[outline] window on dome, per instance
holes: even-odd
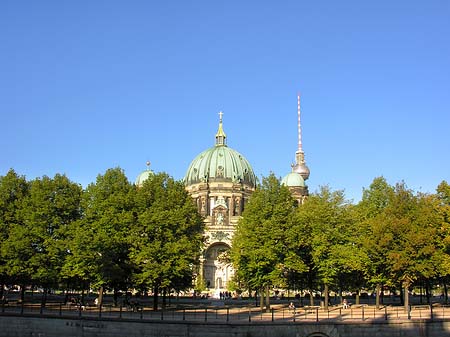
[[[223,166],[218,166],[217,168],[216,177],[221,178],[225,177],[224,176],[224,170]]]

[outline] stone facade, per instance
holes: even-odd
[[[224,253],[230,249],[233,236],[239,219],[256,185],[256,178],[248,161],[238,152],[228,147],[226,143],[226,136],[223,130],[222,121],[222,114],[220,114],[219,128],[216,134],[215,146],[202,152],[193,160],[188,169],[184,180],[187,190],[197,205],[199,213],[204,217],[205,225],[205,241],[200,262],[199,278],[214,297],[219,297],[220,292],[228,290],[228,284],[234,273],[232,267],[223,260]]]
[[[237,223],[248,200],[254,188],[250,186],[225,180],[223,181],[206,182],[187,186],[187,190],[195,201],[200,213],[205,219],[205,243],[200,262],[200,276],[208,288],[219,292],[227,289],[227,285],[233,274],[233,268],[220,260],[221,255],[231,247],[231,241],[233,237]]]

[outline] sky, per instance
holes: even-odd
[[[61,173],[85,187],[110,168],[121,167],[132,183],[149,161],[154,172],[167,172],[176,179],[182,179],[191,161],[202,151],[214,145],[220,111],[224,112],[223,125],[228,145],[245,156],[259,179],[273,173],[280,178],[290,172],[297,148],[297,93],[301,93],[301,113],[303,149],[311,174],[307,183],[311,193],[328,184],[332,190],[343,190],[350,201],[358,202],[375,177],[384,176],[391,185],[403,181],[416,192],[433,193],[442,180],[450,181],[450,0],[389,0],[367,1],[354,0],[216,1],[120,1],[2,0],[0,6],[0,177],[12,169],[29,179]]]

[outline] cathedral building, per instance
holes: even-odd
[[[186,173],[184,180],[187,190],[195,201],[201,215],[205,217],[205,244],[200,263],[200,276],[209,289],[225,290],[233,274],[232,267],[220,260],[221,255],[231,247],[231,241],[238,221],[250,197],[256,186],[256,177],[250,164],[244,156],[235,150],[227,146],[227,138],[223,128],[221,111],[218,130],[215,136],[215,145],[199,154],[191,163]]]
[[[247,203],[256,187],[256,177],[248,160],[241,153],[227,146],[227,137],[223,128],[223,113],[219,112],[219,127],[215,137],[215,144],[197,155],[190,164],[184,178],[186,189],[193,199],[205,222],[205,240],[200,261],[199,277],[208,289],[218,292],[227,290],[228,283],[234,274],[233,268],[221,258],[225,252],[230,249],[233,236],[238,222]],[[296,163],[292,165],[292,171],[282,179],[282,183],[288,187],[298,203],[302,204],[309,192],[305,182],[309,177],[310,170],[306,165],[302,146],[300,116],[300,96],[298,96],[298,148],[296,152]],[[138,176],[135,183],[139,186],[154,173],[149,167],[151,163],[147,162],[147,169]]]

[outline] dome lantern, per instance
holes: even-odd
[[[219,113],[219,119],[220,117],[218,130],[215,137],[216,139],[216,146],[226,146],[226,135],[223,130],[222,121],[223,113],[221,110]]]

